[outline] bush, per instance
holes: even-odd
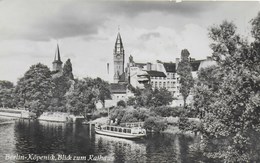
[[[189,130],[189,126],[190,124],[187,117],[181,116],[179,119],[179,124],[178,122],[179,126],[179,129],[183,131],[188,131]]]
[[[199,132],[201,129],[201,122],[194,119],[189,119],[186,117],[180,117],[179,122],[179,129],[183,131],[191,131],[195,133]]]
[[[165,106],[161,106],[159,107],[155,107],[151,108],[151,111],[155,113],[157,115],[164,117],[168,117],[172,116],[174,117],[178,117],[182,115],[184,111],[183,108],[179,107],[171,107]]]
[[[134,109],[136,108],[130,107],[124,108],[120,106],[121,107],[116,107],[110,111],[110,119],[112,120],[116,120],[117,118],[117,122],[120,123],[134,122],[145,121],[148,117],[152,116],[156,116],[155,115],[154,113],[150,113],[150,110],[145,108],[140,108]]]
[[[127,105],[130,106],[135,106],[136,104],[136,98],[134,97],[129,97],[127,101]]]
[[[122,118],[124,115],[126,111],[126,109],[121,106],[117,106],[119,107],[116,107],[111,110],[110,111],[110,118],[109,116],[110,120],[111,120],[115,121],[117,118],[117,123],[120,123]]]
[[[117,106],[121,106],[125,108],[126,106],[126,105],[125,101],[121,100],[117,102]]]
[[[144,128],[149,131],[158,132],[163,131],[166,127],[166,121],[162,120],[162,118],[158,117],[150,117],[146,119],[144,123]]]
[[[131,110],[127,110],[124,114],[121,120],[122,123],[131,122],[138,122],[138,113],[136,109],[129,109]]]

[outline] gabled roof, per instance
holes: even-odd
[[[166,72],[176,73],[176,64],[174,63],[163,63],[163,64],[165,68]]]
[[[110,86],[110,91],[112,94],[119,93],[126,93],[127,88],[127,84],[125,83],[111,83]]]
[[[148,71],[146,72],[150,75],[148,76],[155,77],[166,77],[166,76],[163,72],[159,71]]]

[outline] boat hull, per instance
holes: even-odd
[[[95,132],[98,134],[110,136],[115,137],[130,139],[136,139],[141,138],[146,136],[146,134],[138,134],[124,133],[109,131],[106,130],[106,131],[98,129],[95,129]]]

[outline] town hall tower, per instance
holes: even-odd
[[[114,83],[118,83],[118,82],[124,75],[124,62],[125,58],[124,49],[120,33],[118,33],[114,49],[113,57],[114,63]]]

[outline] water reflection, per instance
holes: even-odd
[[[117,162],[131,161],[132,162],[138,160],[142,160],[142,162],[146,162],[146,151],[145,140],[130,140],[102,135],[97,134],[95,135],[96,139],[95,142],[97,151],[98,153],[102,153],[107,156],[110,157],[114,157],[114,161]]]
[[[38,154],[42,155],[55,154],[60,154],[80,156],[86,156],[87,158],[91,155],[100,156],[98,155],[105,156],[112,158],[116,163],[127,162],[174,162],[186,163],[193,162],[199,162],[201,159],[197,151],[191,151],[190,146],[197,140],[192,137],[189,137],[181,135],[165,134],[153,134],[149,135],[144,139],[135,141],[95,134],[94,130],[88,126],[71,124],[43,122],[24,120],[17,120],[15,124],[11,124],[0,126],[0,152],[1,160],[3,160],[3,156],[7,153],[24,155],[31,154]]]

